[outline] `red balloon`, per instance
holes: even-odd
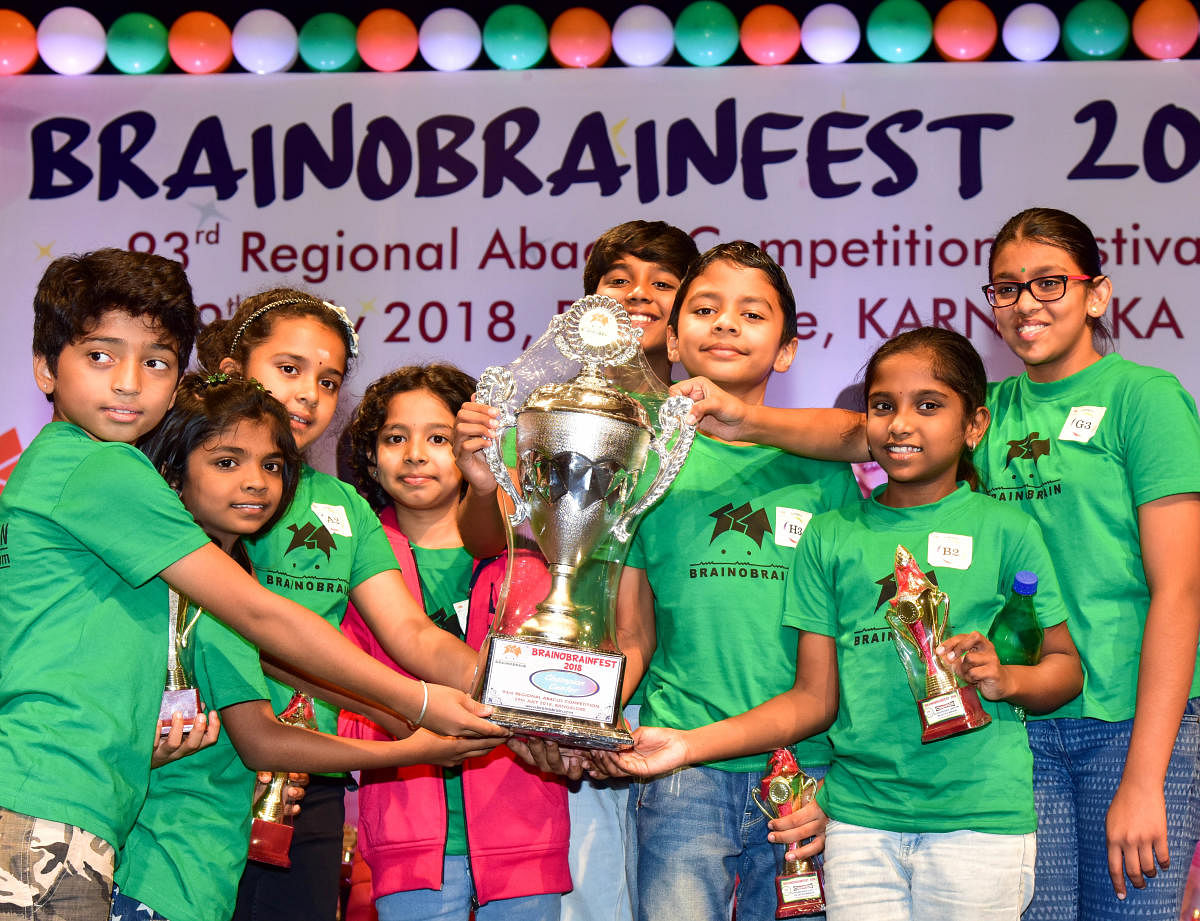
[[[1200,34],[1200,17],[1190,0],[1146,0],[1137,9],[1132,20],[1132,36],[1138,48],[1148,57],[1160,60],[1181,58],[1191,50]]]
[[[23,73],[31,69],[37,59],[36,28],[25,16],[13,10],[3,9],[0,12],[0,75],[10,75]]]
[[[412,20],[405,14],[393,9],[379,9],[367,15],[360,23],[357,32],[357,50],[364,63],[375,71],[394,72],[407,67],[414,59],[418,50],[418,31]]]
[[[181,15],[172,25],[168,34],[168,47],[171,58],[180,69],[191,74],[209,74],[224,71],[233,60],[231,29],[218,17],[208,12],[194,11]]]
[[[995,16],[986,4],[978,0],[951,0],[938,13],[933,24],[933,40],[938,51],[946,61],[977,61],[987,57],[995,45],[999,33]]]
[[[576,68],[599,67],[606,62],[611,51],[611,30],[606,20],[597,12],[587,8],[577,7],[566,10],[555,19],[549,31],[549,45],[552,55],[561,66]]]
[[[795,16],[781,5],[767,4],[753,9],[745,16],[740,28],[740,43],[743,51],[752,62],[761,65],[772,65],[785,63],[795,56],[801,44],[801,27]]]

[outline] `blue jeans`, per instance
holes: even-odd
[[[1025,921],[1117,921],[1121,919],[1177,919],[1191,857],[1200,834],[1200,698],[1192,698],[1184,716],[1169,765],[1164,790],[1166,806],[1170,868],[1162,869],[1140,891],[1127,882],[1125,901],[1116,899],[1107,868],[1106,816],[1124,769],[1133,720],[1111,723],[1094,719],[1061,718],[1028,722],[1030,744],[1034,757],[1034,791],[1039,823],[1036,896],[1024,916]]]
[[[169,921],[165,917],[145,904],[121,892],[114,884],[113,891],[110,921]]]
[[[763,772],[728,772],[702,766],[689,768],[641,784],[630,801],[637,832],[638,921],[679,921],[684,918],[711,921],[729,917],[736,886],[737,915],[740,921],[773,920],[777,904],[775,880],[781,869],[785,847],[767,842],[767,821],[750,796],[758,788]],[[825,772],[805,769],[819,778]]]
[[[441,890],[423,889],[392,893],[378,899],[375,906],[380,921],[468,921],[476,895],[467,856],[446,856],[444,860],[443,885]],[[476,908],[474,916],[477,921],[559,921],[561,894],[551,893],[515,898],[494,900]]]
[[[633,921],[635,913],[636,837],[628,804],[637,783],[627,780],[595,781],[585,778],[569,786],[568,802],[570,818],[569,866],[574,889],[562,896],[562,921]],[[631,729],[638,725],[639,706],[629,705],[623,710]]]
[[[1004,921],[1015,921],[1032,894],[1035,834],[1005,835],[966,831],[921,834],[883,831],[830,820],[826,829],[825,878],[828,919],[832,921]]]

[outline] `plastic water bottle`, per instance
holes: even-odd
[[[1034,601],[1038,580],[1035,572],[1021,571],[1015,575],[1012,590],[1003,608],[996,618],[988,634],[1002,663],[1013,665],[1034,665],[1040,660],[1044,631],[1036,616]]]

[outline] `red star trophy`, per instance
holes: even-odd
[[[938,657],[935,651],[948,632],[949,598],[922,572],[911,553],[904,546],[898,546],[895,555],[896,593],[885,616],[892,629],[894,643],[908,676],[910,687],[916,700],[922,728],[922,742],[927,743],[987,725],[992,719],[983,709],[975,688],[965,685]]]
[[[287,793],[289,772],[275,772],[254,805],[250,844],[248,854],[249,859],[286,868],[291,866],[289,853],[293,830],[293,820],[287,808],[293,803]],[[282,723],[317,730],[313,698],[297,690],[286,708],[277,718]]]
[[[760,810],[770,819],[790,814],[812,800],[818,783],[803,772],[789,749],[781,748],[774,752],[769,761],[767,771],[760,783],[760,790],[752,791],[752,795]],[[820,870],[811,859],[796,857],[796,844],[792,844],[785,853],[782,871],[776,878],[777,896],[776,919],[791,918],[820,913],[825,909],[823,882]]]
[[[177,712],[183,716],[183,733],[189,733],[200,710],[200,696],[184,663],[181,655],[187,644],[188,635],[202,612],[198,607],[193,617],[188,621],[189,601],[168,585],[168,611],[169,617],[167,674],[165,687],[160,707],[159,736],[167,735],[171,731],[173,714]]]

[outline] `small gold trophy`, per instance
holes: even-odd
[[[254,805],[248,859],[285,868],[291,867],[289,852],[293,831],[293,820],[288,810],[292,800],[287,794],[288,772],[275,772],[267,786]],[[313,698],[297,690],[288,705],[278,717],[280,723],[318,730]]]
[[[171,731],[173,714],[177,712],[183,716],[183,733],[190,732],[200,711],[200,695],[182,660],[181,653],[187,645],[188,636],[202,612],[198,607],[194,616],[188,621],[189,600],[168,585],[169,632],[167,671],[166,683],[160,708],[159,735],[166,735]]]
[[[920,569],[910,551],[898,545],[895,556],[896,593],[885,616],[892,629],[894,643],[909,678],[910,687],[917,702],[922,728],[922,742],[927,743],[987,725],[992,720],[982,706],[975,688],[965,685],[938,657],[935,651],[947,634],[949,599]]]
[[[769,761],[767,771],[761,781],[759,790],[752,791],[752,795],[760,810],[770,819],[790,814],[810,801],[816,792],[817,782],[799,768],[790,749],[783,748],[775,751]],[[791,918],[820,913],[825,909],[823,882],[820,870],[811,859],[796,857],[796,844],[792,844],[785,854],[782,872],[776,877],[777,897],[776,919]]]

